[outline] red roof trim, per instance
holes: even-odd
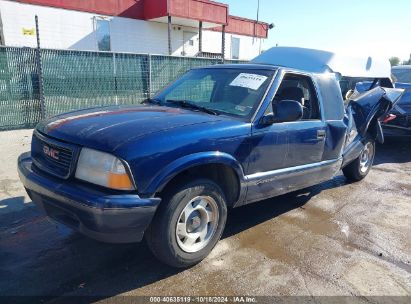
[[[94,13],[109,16],[117,16],[135,19],[144,19],[144,0],[100,0],[96,1],[84,0],[14,0],[17,2],[28,4],[50,7],[71,10],[83,12]]]
[[[246,36],[261,38],[267,38],[268,36],[269,24],[265,22],[262,22],[242,17],[229,15],[228,20],[228,24],[226,27],[225,32],[228,33]],[[222,27],[215,27],[208,30],[220,32],[222,31]],[[247,26],[242,26],[235,22],[237,21],[247,23]]]
[[[218,2],[205,0],[93,0],[32,0],[14,0],[17,2],[29,4],[65,9],[111,16],[118,16],[127,18],[143,20],[152,19],[169,15],[182,18],[226,25],[226,32],[229,33],[248,36],[255,36],[261,38],[267,38],[269,24],[242,17],[228,15],[229,5]],[[226,9],[226,13],[219,12],[220,16],[225,14],[225,18],[216,18],[212,19],[207,17],[207,15],[211,16],[209,11],[197,11],[194,17],[190,16],[190,12],[183,14],[178,12],[184,11],[185,7],[181,8],[183,1],[187,1],[187,3],[198,3],[209,4]],[[221,32],[221,27],[211,28],[212,30]],[[177,5],[171,13],[173,3]],[[161,8],[158,12],[154,10]],[[241,22],[246,23],[241,25]]]
[[[168,0],[169,6],[167,13],[170,16],[180,17],[189,19],[193,20],[204,21],[213,22],[211,23],[226,25],[228,18],[228,6],[224,4],[216,2],[204,0]],[[157,11],[157,17],[162,17]],[[156,7],[152,7],[153,11],[157,9]],[[163,0],[154,0],[160,2]]]
[[[256,20],[243,17],[231,15],[227,16],[232,19],[240,20],[250,22],[257,23],[257,21]],[[269,24],[265,22],[261,21],[258,21],[258,24],[265,25],[269,26]]]
[[[230,7],[226,4],[222,3],[213,1],[205,0],[196,0],[194,1],[201,2],[207,4],[212,4],[218,6],[224,7],[228,9]]]
[[[187,19],[200,21],[204,22],[215,23],[215,21],[204,18],[192,18],[181,15],[176,14],[172,14],[174,15],[171,15],[171,17],[182,18]],[[221,24],[221,26],[223,25],[227,25],[227,23],[225,24]]]

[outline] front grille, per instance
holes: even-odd
[[[32,156],[34,164],[41,170],[61,178],[67,178],[71,175],[76,154],[76,148],[68,144],[46,137],[35,131],[33,135],[32,144]]]

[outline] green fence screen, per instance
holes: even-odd
[[[45,113],[46,117],[73,110],[103,105],[128,104],[135,104],[154,94],[190,68],[221,63],[219,59],[195,58],[140,54],[62,50],[40,49],[41,62],[37,56],[38,49],[28,48],[0,47],[0,130],[32,127],[41,120],[40,80],[42,78]],[[42,77],[39,76],[40,64],[42,69]],[[229,61],[234,64],[240,61]]]
[[[0,129],[24,126],[31,126],[38,122],[41,118],[41,112],[40,103],[38,67],[36,63],[36,54],[34,49],[24,48],[0,48]]]

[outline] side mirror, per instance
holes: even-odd
[[[261,118],[260,123],[262,126],[266,126],[274,124],[276,121],[276,119],[273,113],[269,113],[265,115]]]
[[[298,101],[290,100],[283,100],[279,102],[278,102],[274,109],[276,114],[275,117],[275,121],[278,122],[289,122],[296,121],[300,120],[303,116],[303,106]]]
[[[274,105],[273,104],[275,114],[271,113],[267,114],[262,117],[260,121],[262,125],[270,125],[274,123],[298,121],[303,117],[303,109],[302,105],[298,102],[293,100],[283,100]]]

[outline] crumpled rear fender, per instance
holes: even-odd
[[[377,87],[360,95],[351,100],[348,106],[351,108],[358,134],[363,138],[366,136],[367,132],[375,137],[376,140],[383,142],[383,136],[380,123],[380,120],[386,116],[403,94],[404,90],[388,88]]]
[[[363,139],[370,136],[380,143],[384,143],[384,137],[380,121],[387,115],[402,95],[405,90],[388,88],[377,87],[373,89],[355,97],[355,98],[351,100],[347,108],[347,140],[342,154],[343,156],[343,167],[347,165],[361,154],[364,146],[363,143]]]

